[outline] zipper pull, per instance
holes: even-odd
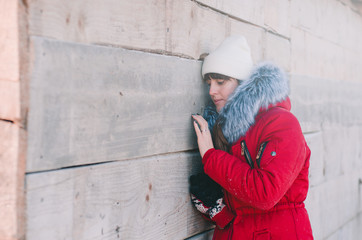
[[[241,143],[242,155],[245,155],[245,157],[247,161],[247,162],[251,168],[254,168],[254,164],[251,158],[250,152],[249,152],[247,147],[246,144],[245,140],[242,140]]]
[[[268,142],[263,142],[260,147],[260,148],[256,157],[256,161],[259,168],[260,168],[260,164],[262,155],[265,149]]]

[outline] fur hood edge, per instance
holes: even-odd
[[[289,91],[288,78],[286,74],[282,69],[271,63],[267,62],[263,62],[256,65],[253,69],[248,79],[240,84],[235,90],[229,98],[225,106],[221,109],[220,113],[217,113],[215,106],[212,102],[204,109],[204,117],[208,122],[211,131],[216,121],[218,120],[224,135],[228,142],[231,144],[237,141],[240,137],[245,135],[249,128],[254,124],[257,113],[262,109],[267,109],[268,107],[284,100],[288,97]]]

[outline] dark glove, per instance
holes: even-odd
[[[200,173],[196,175],[192,175],[190,178],[190,193],[194,195],[197,199],[201,200],[205,206],[210,207],[214,205],[217,200],[223,197],[223,194],[221,186],[214,181],[207,175],[204,173]]]
[[[215,182],[208,176],[204,173],[198,173],[200,174],[190,176],[190,186],[191,200],[193,204],[197,209],[197,210],[206,215],[218,225],[218,227],[223,228],[234,219],[234,215],[227,207],[223,202],[223,192],[221,186]]]

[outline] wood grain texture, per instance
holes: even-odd
[[[14,81],[0,80],[0,119],[4,119],[7,120],[14,122],[14,121],[18,121],[20,117],[20,82],[18,81]]]
[[[238,19],[238,21],[247,22],[269,31],[276,33],[286,38],[290,38],[290,4],[288,0],[272,0],[258,0],[254,1],[242,0],[197,0],[196,2],[209,7],[214,10],[229,16],[232,18]]]
[[[68,41],[92,43],[107,44],[114,44],[126,46],[130,46],[134,48],[146,48],[156,50],[160,49],[164,51],[166,43],[166,34],[165,1],[155,0],[149,0],[145,1],[141,0],[129,1],[105,0],[94,0],[88,1],[82,0],[70,1],[55,0],[38,0],[29,2],[29,29],[31,35],[46,36]]]
[[[10,122],[0,121],[0,161],[1,165],[0,170],[0,239],[14,239],[17,237],[18,227],[18,211],[22,210],[18,208],[18,196],[19,198],[18,188],[19,180],[17,174],[18,163],[17,165],[18,156],[19,128]]]
[[[298,75],[303,75],[317,78],[344,81],[349,81],[362,82],[360,77],[362,74],[361,53],[359,45],[357,45],[354,51],[349,50],[343,45],[338,45],[330,41],[318,37],[303,30],[292,28],[291,39],[291,73]]]
[[[325,179],[324,173],[327,162],[323,160],[325,152],[323,143],[322,132],[320,131],[316,132],[304,134],[304,136],[309,147],[312,153],[310,158],[309,177],[309,185],[310,187],[314,187],[319,185],[322,184]]]
[[[288,39],[290,38],[291,22],[291,1],[287,0],[265,0],[264,5],[264,23],[267,29],[275,34],[283,36],[283,37]]]
[[[340,1],[322,1],[318,2],[307,0],[308,1],[298,0],[291,2],[292,27],[291,32],[291,62],[292,66],[291,71],[296,74],[307,75],[327,79],[356,81],[361,83],[362,65],[361,61],[362,49],[362,32],[358,29],[362,29],[362,19],[361,14],[350,8],[351,3],[343,3]]]
[[[202,233],[196,235],[186,239],[184,240],[212,240],[213,235],[214,231],[215,230],[209,230],[209,231]]]
[[[163,53],[197,60],[202,53],[209,52],[216,48],[227,35],[240,34],[246,37],[252,50],[253,59],[257,62],[263,59],[265,42],[265,31],[271,27],[260,27],[259,21],[263,21],[263,1],[250,2],[241,4],[237,1],[225,2],[220,7],[216,2],[210,3],[190,1],[163,1],[159,0],[149,1],[136,0],[131,2],[125,1],[110,0],[104,1],[97,0],[87,1],[87,5],[83,0],[77,0],[72,2],[57,0],[38,0],[29,2],[29,30],[31,35],[49,37],[64,41],[119,46],[129,49],[137,49],[142,51]],[[245,16],[251,23],[247,23],[228,14],[219,12],[203,5],[207,4],[221,8],[225,7],[238,11],[241,19]],[[268,17],[271,26],[276,27],[281,18],[280,16],[274,17],[271,12]],[[285,54],[274,56],[281,61],[285,60]],[[289,21],[282,19],[283,24]]]
[[[79,240],[88,239],[183,239],[204,231],[212,227],[201,216],[191,204],[188,191],[188,177],[200,170],[201,161],[198,153],[177,153],[134,160],[100,164],[91,166],[29,174],[27,176],[27,239],[32,240],[44,239],[61,240],[75,239]]]
[[[266,32],[265,41],[264,46],[265,44],[264,51],[263,60],[270,61],[276,64],[280,67],[287,72],[290,72],[291,68],[291,58],[290,47],[291,45],[290,40],[284,38],[274,34],[270,32]]]
[[[362,175],[361,168],[352,171],[329,180],[310,189],[306,201],[306,206],[310,218],[315,239],[326,239],[338,230],[343,228],[345,226],[352,220],[360,216],[362,203],[361,198],[361,187],[359,180]],[[356,235],[349,239],[359,239],[360,236]]]
[[[15,121],[20,118],[20,104],[19,73],[20,69],[19,62],[19,38],[18,33],[19,29],[18,22],[18,5],[17,1],[0,0],[0,119]]]
[[[25,202],[24,182],[25,172],[25,140],[26,132],[23,128],[23,116],[20,112],[24,100],[21,95],[22,83],[21,75],[22,63],[22,50],[20,46],[24,38],[20,32],[24,29],[21,20],[24,13],[21,1],[9,0],[0,0],[0,239],[5,240],[15,240],[24,239],[24,227],[25,223],[24,210]]]
[[[25,229],[25,192],[24,188],[25,170],[25,158],[23,150],[25,130],[19,127],[18,125],[11,122],[1,120],[0,123],[0,197],[0,240],[17,240],[24,239]]]
[[[197,147],[190,114],[201,112],[207,98],[207,86],[201,79],[200,69],[201,63],[197,61],[114,48],[67,43],[35,37],[32,39],[35,55],[35,60],[30,87],[29,132],[27,171],[35,171],[100,162],[126,159],[157,154],[189,150]]]
[[[296,0],[291,2],[291,15],[292,25],[296,28],[303,30],[317,37],[343,47],[351,51],[356,51],[357,48],[360,53],[362,48],[361,44],[362,36],[362,32],[358,29],[362,29],[361,15],[357,10],[352,7],[351,1],[337,0],[339,1],[322,1],[316,2],[312,0]]]
[[[0,80],[15,81],[19,81],[19,50],[18,46],[19,42],[18,35],[18,1],[0,0]]]
[[[297,116],[302,126],[303,132],[312,132],[321,131],[323,125],[330,124],[334,124],[346,127],[351,126],[360,126],[362,119],[362,115],[358,113],[362,107],[362,83],[347,81],[335,81],[331,79],[325,79],[317,78],[301,75],[290,75],[290,86],[292,105],[292,112]]]
[[[208,6],[216,10],[241,20],[255,24],[255,25],[264,26],[264,22],[265,0],[258,0],[250,2],[251,1],[243,0],[195,0],[198,2],[206,6]]]

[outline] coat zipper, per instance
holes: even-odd
[[[260,147],[258,153],[256,157],[256,162],[259,168],[260,168],[260,164],[262,155],[265,149],[268,142],[263,142]]]
[[[249,151],[246,145],[246,144],[245,140],[242,140],[241,143],[241,155],[245,155],[245,159],[246,157],[247,162],[252,169],[254,168],[254,164],[251,158],[250,152]]]

